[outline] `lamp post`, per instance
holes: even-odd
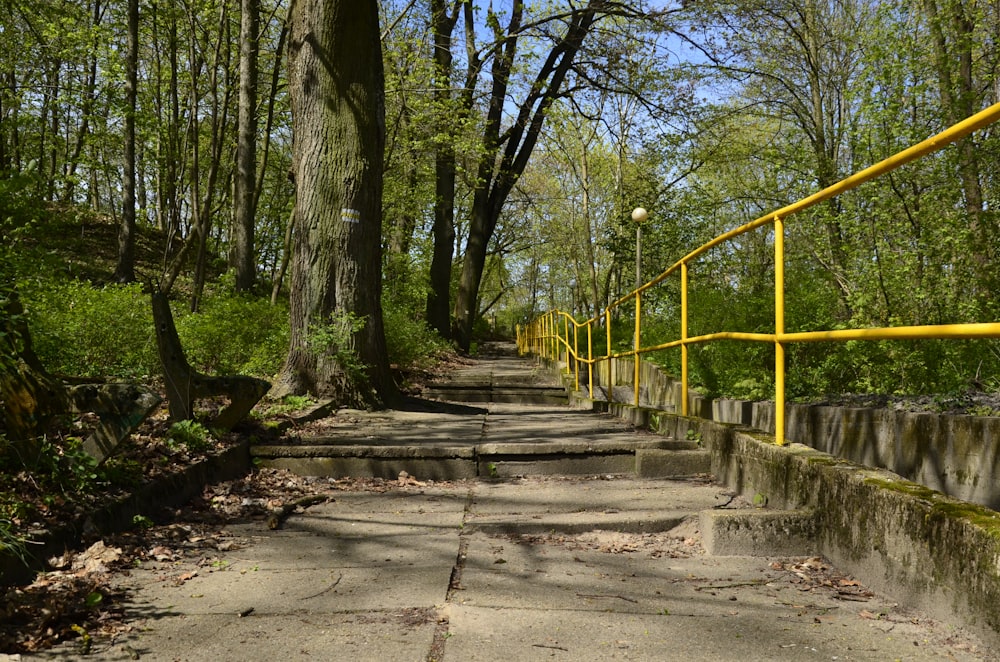
[[[637,207],[631,213],[632,220],[636,222],[636,281],[635,288],[638,289],[642,285],[641,270],[641,227],[643,222],[647,220],[648,216],[647,210],[641,207]]]

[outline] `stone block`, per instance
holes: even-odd
[[[704,547],[709,554],[720,556],[812,556],[818,554],[817,525],[814,512],[807,509],[793,510],[741,509],[732,510],[716,509],[701,511],[701,529]]]
[[[636,452],[636,472],[639,477],[646,478],[661,478],[711,473],[711,454],[704,450],[680,450],[640,449]]]

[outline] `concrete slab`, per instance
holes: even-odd
[[[715,511],[733,497],[728,489],[701,481],[549,477],[404,488],[393,481],[336,494],[336,500],[291,515],[281,530],[271,531],[260,521],[229,525],[228,549],[190,549],[191,556],[175,563],[150,563],[116,580],[130,588],[130,631],[111,642],[95,637],[94,659],[193,660],[229,661],[287,659],[535,662],[540,659],[591,660],[991,660],[997,657],[973,635],[897,605],[819,560],[705,555],[701,527],[709,525],[718,545],[722,522],[738,523],[756,510]],[[507,405],[491,403],[487,410],[433,402],[399,417],[347,411],[330,444],[349,446],[352,435],[370,435],[376,463],[416,460],[420,453],[394,458],[388,449],[419,446],[475,448],[478,461],[484,444],[552,442],[560,432],[617,444],[617,437],[644,437],[604,417],[585,417],[590,429],[539,406],[518,414]],[[524,371],[526,362],[505,357],[471,366],[467,377],[495,384]],[[75,659],[71,644],[56,651],[23,659]],[[724,445],[712,445],[715,433],[706,427],[705,444],[719,454]],[[870,541],[879,531],[867,528],[856,539]],[[765,460],[778,450],[750,448]],[[777,503],[780,490],[759,489]],[[320,462],[307,456],[284,461]],[[427,416],[436,407],[442,419]]]
[[[314,522],[289,524],[285,530],[268,534],[262,530],[238,556],[239,569],[265,567],[273,570],[311,568],[380,567],[390,564],[417,565],[431,562],[453,564],[455,553],[454,538],[462,524],[434,528],[427,526],[394,526],[346,521],[331,523]]]
[[[420,565],[388,561],[359,567],[289,569],[236,561],[224,570],[211,571],[203,568],[198,575],[177,584],[172,573],[161,585],[149,584],[151,578],[136,577],[152,589],[144,591],[143,602],[137,605],[138,610],[175,612],[192,615],[225,614],[236,616],[251,608],[260,614],[331,613],[433,606],[442,602],[451,572],[451,564]]]
[[[230,614],[211,615],[157,614],[136,622],[136,631],[123,635],[110,646],[100,647],[91,655],[84,659],[65,648],[22,658],[44,660],[95,659],[110,662],[125,662],[137,659],[152,662],[245,662],[249,660],[371,660],[402,662],[422,660],[434,637],[435,616],[425,610],[403,609],[351,614],[313,614],[307,613],[280,615],[256,611],[243,618]]]
[[[725,490],[718,485],[683,481],[620,479],[610,480],[568,480],[564,478],[554,477],[500,483],[485,483],[478,485],[474,492],[470,515],[476,517],[493,514],[525,513],[530,514],[620,512],[643,510],[655,511],[665,509],[697,511],[724,503]]]
[[[479,413],[460,415],[399,412],[372,414],[366,412],[345,416],[339,413],[333,419],[326,419],[320,433],[302,435],[301,442],[307,445],[363,444],[371,446],[390,445],[403,445],[410,443],[456,445],[454,440],[462,440],[461,445],[467,446],[479,439],[486,411]]]
[[[404,471],[423,480],[448,481],[477,478],[477,464],[474,459],[408,458],[313,457],[309,458],[287,457],[269,458],[257,456],[260,466],[277,469],[284,469],[300,475],[311,476],[323,476],[339,478],[349,477],[394,478]]]
[[[133,628],[112,642],[96,638],[92,659],[194,660],[345,659],[370,660],[498,660],[526,662],[550,658],[580,660],[635,659],[647,660],[816,659],[867,660],[989,660],[989,652],[968,635],[899,608],[892,600],[853,588],[857,583],[830,575],[810,576],[786,559],[708,556],[700,545],[698,511],[721,502],[721,488],[692,481],[565,479],[552,478],[431,488],[425,493],[403,489],[345,492],[332,501],[292,515],[281,530],[271,531],[261,521],[226,526],[233,548],[196,554],[175,563],[148,563],[120,580],[133,597],[127,608]],[[665,519],[672,510],[685,519],[674,528],[661,532],[622,533],[629,520]],[[69,644],[56,651],[23,659],[76,659]],[[504,535],[489,535],[478,527],[486,521],[508,529]],[[576,521],[577,531],[551,530],[560,519]]]
[[[381,515],[383,513],[440,513],[461,514],[471,494],[480,487],[478,482],[452,484],[447,487],[427,486],[419,486],[393,487],[391,483],[382,491],[345,491],[336,493],[335,500],[313,506],[300,515],[306,519],[310,517],[329,516],[341,516],[345,513],[364,513]]]
[[[748,609],[735,606],[717,619],[685,615],[605,613],[601,619],[585,624],[560,609],[497,609],[457,605],[450,607],[451,627],[447,653],[462,661],[567,659],[576,661],[635,660],[689,661],[776,660],[790,661],[845,660],[883,661],[888,660],[940,660],[939,642],[915,639],[902,632],[894,633],[873,627],[863,620],[807,613],[792,617],[778,609]],[[958,651],[953,660],[975,660],[979,657]]]
[[[468,526],[474,530],[494,534],[532,534],[557,532],[571,534],[603,529],[633,533],[656,532],[667,531],[679,525],[690,513],[685,511],[639,511],[631,510],[626,513],[598,513],[588,512],[541,515],[522,514],[503,517],[469,516]]]
[[[456,591],[450,608],[448,654],[462,660],[531,660],[553,657],[577,660],[635,659],[648,660],[731,660],[735,659],[830,660],[940,659],[940,645],[948,638],[950,629],[921,630],[911,616],[892,602],[872,596],[860,602],[841,600],[836,590],[813,590],[797,584],[795,575],[772,565],[772,560],[741,558],[720,559],[704,556],[652,559],[641,553],[611,553],[582,550],[569,544],[526,542],[476,535],[470,537],[467,563],[462,574],[462,591]],[[580,618],[585,613],[601,614],[597,619]],[[968,654],[965,659],[980,659],[977,654]]]

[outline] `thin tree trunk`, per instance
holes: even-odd
[[[193,291],[191,302],[191,311],[195,313],[199,308],[206,278],[207,242],[211,234],[214,198],[226,140],[225,129],[227,122],[231,91],[230,84],[220,85],[218,78],[220,65],[228,72],[231,60],[226,27],[228,23],[228,5],[222,4],[219,15],[219,30],[220,38],[217,42],[210,68],[210,94],[212,99],[210,121],[211,140],[209,146],[209,163],[204,198],[200,200],[198,186],[200,170],[197,159],[199,152],[196,145],[195,153],[196,157],[192,175],[196,185],[191,197],[199,200],[195,217],[198,230],[198,248]],[[221,86],[224,90],[221,101],[218,94]],[[192,114],[197,113],[197,105],[192,105]],[[224,62],[222,53],[224,44],[226,45]],[[195,131],[194,141],[198,141],[198,135]]]
[[[133,282],[135,278],[136,213],[135,204],[136,171],[135,154],[136,140],[135,127],[137,100],[138,42],[139,16],[138,0],[128,0],[128,26],[127,73],[125,90],[126,102],[124,133],[124,150],[125,170],[123,180],[123,211],[118,236],[118,259],[113,278],[116,282],[122,283]]]
[[[482,152],[478,167],[467,243],[455,306],[455,339],[462,350],[469,351],[478,307],[478,298],[488,244],[495,230],[501,211],[515,183],[524,171],[539,136],[549,108],[559,94],[564,80],[582,43],[595,21],[598,7],[604,6],[603,2],[592,0],[583,8],[572,12],[564,35],[547,55],[510,129],[500,134],[501,119],[509,103],[507,92],[517,48],[517,38],[525,3],[517,0],[510,11],[510,21],[505,35],[495,21],[497,52],[494,57],[492,71],[493,80],[487,116],[484,122]]]
[[[237,169],[234,185],[233,253],[232,262],[236,272],[235,288],[238,292],[252,290],[256,274],[254,245],[256,188],[256,137],[257,121],[256,117],[259,25],[260,0],[241,0],[239,105],[237,158]]]
[[[73,149],[64,167],[65,179],[65,188],[62,195],[63,202],[68,203],[72,202],[75,191],[75,178],[80,159],[90,131],[90,120],[93,110],[97,77],[97,52],[99,44],[97,35],[95,35],[88,64],[87,79],[83,92],[83,98],[80,111],[80,125],[77,131]],[[103,13],[100,0],[95,0],[93,9],[92,22],[94,29],[100,25]]]
[[[973,57],[975,22],[968,14],[963,0],[950,0],[945,7],[946,15],[942,16],[934,0],[925,0],[924,4],[931,30],[935,65],[938,76],[938,85],[943,114],[948,123],[954,124],[973,114],[976,109],[977,97],[973,77]],[[986,249],[990,238],[984,227],[984,198],[976,146],[972,136],[967,136],[957,143],[959,155],[958,171],[962,186],[966,212],[981,248]],[[983,251],[976,251],[980,264],[989,260]],[[949,24],[953,32],[949,41],[945,28]],[[951,71],[957,62],[957,71]]]
[[[264,141],[255,188],[254,209],[258,208],[261,193],[268,164],[276,102],[281,81],[282,59],[289,30],[287,16],[283,23],[275,51],[274,65],[271,74],[271,82],[265,124],[263,133]]]
[[[592,312],[584,311],[587,318],[597,314],[601,307],[599,298],[598,281],[593,235],[594,231],[590,199],[590,190],[588,144],[584,142],[581,157],[581,177],[583,200],[583,215],[586,231],[584,235],[585,249],[585,256],[587,260]]]
[[[440,141],[435,151],[435,191],[432,259],[429,273],[430,283],[426,308],[427,323],[443,337],[448,339],[451,334],[451,278],[456,234],[454,220],[456,169],[456,155],[452,135],[446,140]],[[432,21],[434,37],[434,96],[439,112],[446,112],[452,101],[451,89],[452,65],[452,34],[459,15],[457,5],[452,14],[448,14],[444,0],[431,0]]]

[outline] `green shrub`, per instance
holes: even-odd
[[[31,283],[22,286],[22,295],[36,352],[48,370],[57,374],[90,377],[142,378],[159,372],[156,345],[148,296],[143,293],[140,284],[108,285],[98,289],[79,281]]]
[[[22,446],[19,452],[8,453],[0,461],[4,470],[14,475],[24,471],[28,473],[35,488],[49,499],[54,499],[58,496],[69,498],[90,494],[104,478],[96,460],[83,449],[83,440],[76,437],[54,438],[43,436],[31,444]],[[0,516],[8,517],[13,513],[3,512]]]
[[[24,283],[22,293],[36,351],[46,367],[53,373],[86,377],[110,377],[124,379],[140,379],[161,373],[148,296],[139,284],[111,285],[95,288],[84,281]],[[288,311],[285,305],[272,306],[265,300],[227,294],[205,299],[199,314],[174,310],[176,324],[186,356],[193,367],[209,374],[245,374],[268,378],[279,370],[288,346]]]
[[[428,292],[426,273],[428,266],[413,262],[406,257],[390,256],[390,263],[386,267],[387,277],[382,298],[383,317],[389,362],[405,369],[419,369],[433,362],[435,356],[449,347],[448,343],[426,325],[425,310]]]
[[[273,306],[266,300],[231,294],[216,294],[203,300],[200,311],[196,313],[174,311],[176,326],[189,363],[198,370],[210,374],[242,374],[268,378],[279,371],[288,349],[289,335],[288,307],[282,304]]]
[[[168,445],[175,450],[182,445],[192,452],[203,452],[209,450],[212,446],[212,436],[210,431],[201,423],[191,420],[184,420],[173,423],[169,429],[167,437]]]
[[[366,318],[350,312],[335,309],[324,323],[310,325],[307,338],[308,348],[315,356],[333,356],[341,370],[356,377],[361,375],[366,367],[357,354],[354,344],[354,336],[365,328]]]
[[[407,369],[423,368],[431,363],[437,354],[447,349],[448,345],[440,336],[426,325],[422,315],[416,315],[411,308],[398,301],[385,301],[383,305],[383,315],[386,332],[387,353],[390,362]]]

